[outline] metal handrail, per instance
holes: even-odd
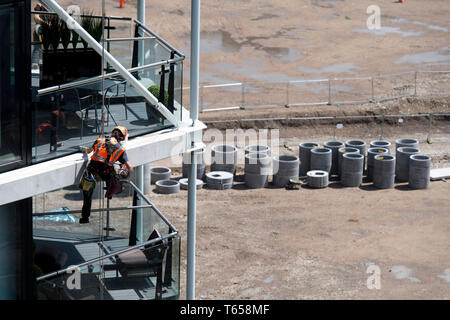
[[[134,19],[134,22],[139,25],[140,28],[149,33],[153,36],[171,51],[175,52],[178,56],[183,57],[185,57],[185,55],[181,53],[167,42],[151,30],[138,20]]]
[[[450,113],[425,113],[421,114],[389,114],[367,115],[358,115],[352,116],[353,115],[342,116],[316,116],[296,117],[280,118],[282,117],[272,118],[257,118],[237,119],[215,120],[203,120],[204,123],[227,123],[234,122],[259,121],[266,121],[297,120],[320,120],[343,119],[352,119],[377,118],[382,117],[386,118],[407,117],[440,117],[444,116],[446,117],[450,117]]]
[[[37,282],[56,276],[67,273],[68,271],[72,271],[76,268],[80,268],[100,261],[106,259],[113,257],[120,254],[152,244],[161,241],[172,238],[179,233],[176,231],[161,237],[147,241],[143,243],[132,246],[125,249],[119,250],[100,257],[94,258],[84,262],[77,265],[73,265],[68,267],[42,276],[35,279]]]
[[[91,209],[91,212],[115,211],[131,210],[136,209],[151,208],[155,208],[154,205],[150,204],[149,205],[131,206],[122,207],[104,208],[97,208]],[[33,213],[32,217],[47,216],[66,214],[75,214],[82,213],[82,210],[66,210],[68,211],[50,212],[45,212]]]
[[[37,95],[41,95],[57,91],[74,87],[91,83],[105,79],[111,78],[120,75],[119,71],[109,73],[93,77],[87,79],[79,80],[60,85],[45,88],[37,90]],[[132,73],[150,68],[157,67],[163,65],[175,63],[185,60],[183,56],[178,58],[170,59],[157,62],[149,64],[128,69],[128,72]]]
[[[150,205],[153,205],[149,199],[146,196],[132,181],[128,181],[129,184],[131,185],[141,198],[143,198],[145,202],[146,202]],[[173,230],[177,232],[179,231],[170,223],[170,222],[157,208],[153,206],[154,211],[155,211],[162,220]]]
[[[130,21],[133,19],[129,17],[107,16],[105,16],[105,19],[118,20],[126,21]],[[31,11],[31,14],[48,15],[57,15],[57,13],[48,11]],[[103,18],[103,16],[101,15],[95,15],[81,14],[77,14],[77,16],[83,17],[87,16],[97,18]]]

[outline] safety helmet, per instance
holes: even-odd
[[[126,127],[122,126],[117,126],[112,130],[112,134],[115,131],[119,131],[123,137],[126,137],[128,135],[128,131]]]

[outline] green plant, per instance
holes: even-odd
[[[41,24],[41,39],[42,45],[45,51],[46,51],[49,49],[51,40],[50,33],[50,24],[46,22],[45,22]]]
[[[41,41],[44,49],[46,52],[49,48],[51,43],[51,16],[44,16],[42,17],[43,23],[42,21],[40,29],[41,33]]]
[[[160,94],[160,86],[155,84],[155,85],[150,86],[148,89],[149,92],[159,100]],[[165,89],[164,92],[164,101],[159,101],[161,102],[165,105],[167,105],[168,99],[168,93]]]
[[[92,36],[97,42],[100,42],[102,37],[103,31],[102,33],[103,28],[102,19],[100,18],[93,18],[90,32],[89,32]]]
[[[56,51],[59,45],[60,40],[61,36],[60,29],[60,20],[58,16],[52,16],[52,17],[49,24],[50,30],[50,41],[54,50]]]
[[[70,42],[71,34],[71,30],[70,30],[65,22],[61,22],[60,25],[61,42],[64,49],[65,50],[67,49]]]
[[[71,40],[73,48],[74,49],[76,49],[76,47],[78,43],[79,37],[78,33],[77,33],[73,30],[71,31],[72,35],[72,40]]]
[[[103,27],[102,20],[101,18],[93,17],[93,12],[91,11],[84,11],[82,16],[81,19],[81,26],[98,42],[100,42],[103,32]],[[83,43],[84,48],[87,48],[88,44],[85,40],[81,39]]]
[[[89,11],[83,10],[83,13],[81,17],[81,27],[87,31],[89,33],[91,33],[92,26],[93,22],[92,11]],[[85,49],[87,48],[88,44],[84,39],[81,39],[82,42]]]

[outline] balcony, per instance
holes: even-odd
[[[32,162],[37,163],[78,152],[80,145],[90,146],[101,133],[108,135],[116,125],[127,126],[130,138],[173,127],[171,123],[158,111],[125,79],[85,42],[75,39],[73,31],[69,40],[50,38],[48,30],[39,35],[35,33],[32,45],[32,76],[33,94],[32,127],[33,137]],[[182,116],[182,82],[184,56],[138,21],[125,17],[105,17],[105,31],[99,41],[104,47],[111,54],[180,121]],[[39,13],[48,17],[48,22],[58,19],[55,13]],[[64,22],[59,21],[59,31],[64,34],[63,28]],[[90,19],[101,21],[102,16],[90,16]]]
[[[70,187],[33,197],[33,237],[36,244],[34,263],[42,272],[37,279],[37,298],[45,300],[161,300],[178,299],[180,292],[180,247],[181,239],[177,230],[167,219],[132,182],[124,183],[122,193],[110,200],[104,200],[101,186],[96,191],[98,200],[93,199],[93,206],[89,224],[79,224],[77,220],[80,214],[81,194],[76,186]],[[79,283],[73,282],[71,270],[79,270]],[[66,205],[59,208],[53,208],[62,204]],[[47,208],[50,202],[53,209]]]

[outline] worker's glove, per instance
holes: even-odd
[[[87,153],[88,147],[82,146],[79,147],[79,148],[81,152],[83,152]]]

